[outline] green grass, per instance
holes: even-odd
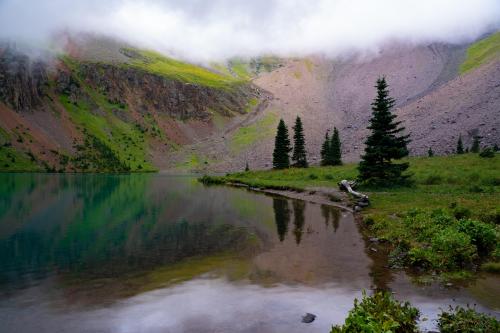
[[[156,52],[152,51],[136,50],[141,56],[131,61],[130,66],[134,67],[169,78],[188,83],[220,89],[230,89],[237,85],[245,82],[246,80],[221,73],[217,73],[205,68],[166,57]]]
[[[239,153],[244,149],[251,146],[256,143],[260,141],[273,135],[275,126],[276,126],[278,120],[277,115],[273,112],[268,112],[265,116],[249,126],[241,127],[234,133],[230,140],[230,148],[233,153]]]
[[[0,146],[0,172],[30,172],[41,171],[41,169],[31,157],[24,153],[19,151],[12,147],[4,146]]]
[[[234,59],[229,62],[229,66],[233,73],[239,78],[243,80],[249,80],[252,78],[253,74],[251,73],[247,63],[242,60],[238,59]]]
[[[84,101],[79,101],[76,105],[70,102],[67,96],[61,95],[60,100],[69,114],[73,122],[85,130],[89,134],[97,138],[107,146],[123,164],[128,165],[132,171],[155,171],[154,167],[146,159],[146,148],[144,135],[137,127],[132,124],[126,123],[114,116],[111,111],[114,106],[108,102],[104,97],[100,96],[95,91],[90,94],[94,100],[100,107],[102,114],[98,114],[92,113],[89,105]]]
[[[475,43],[468,48],[467,52],[467,56],[465,60],[462,64],[460,68],[460,73],[462,74],[474,69],[488,62],[496,57],[500,57],[500,31],[490,36]]]

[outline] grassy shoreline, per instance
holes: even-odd
[[[362,211],[363,227],[369,235],[389,244],[392,251],[389,255],[390,264],[396,267],[410,267],[427,272],[436,272],[450,279],[470,276],[470,272],[478,270],[480,264],[489,260],[487,267],[499,265],[500,257],[500,228],[499,224],[500,210],[500,157],[482,158],[475,154],[429,157],[413,157],[408,159],[414,185],[410,187],[382,188],[359,187],[360,191],[370,196],[371,206]],[[238,183],[257,188],[297,191],[306,191],[312,187],[337,188],[337,183],[343,179],[355,179],[357,175],[357,164],[349,164],[337,167],[313,167],[306,169],[294,169],[242,172],[217,177],[205,176],[200,181],[219,184]]]

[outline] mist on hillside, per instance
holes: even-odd
[[[370,54],[377,52],[385,43],[398,42],[416,44],[435,42],[460,43],[470,41],[490,31],[500,28],[500,0],[320,0],[316,1],[304,0],[137,0],[0,0],[0,39],[25,43],[37,46],[47,46],[55,35],[62,32],[76,33],[81,32],[101,34],[120,39],[141,47],[154,49],[169,55],[194,61],[218,60],[238,56],[255,56],[265,54],[274,54],[282,56],[301,56],[311,54],[324,54],[330,56],[337,56],[352,52]]]

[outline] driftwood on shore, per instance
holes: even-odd
[[[355,206],[355,211],[358,210],[356,207],[360,208],[369,206],[369,199],[367,195],[361,193],[356,191],[353,189],[356,185],[356,181],[352,181],[342,180],[342,181],[338,183],[340,190],[346,191],[350,194],[358,199],[357,204],[357,206]]]

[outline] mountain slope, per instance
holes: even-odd
[[[248,111],[250,101],[258,101],[258,96],[254,88],[247,82],[200,67],[165,58],[151,52],[120,49],[121,55],[129,61],[117,62],[97,62],[78,56],[78,48],[74,44],[69,55],[50,62],[32,59],[11,47],[0,48],[0,105],[2,144],[0,151],[0,171],[19,171],[37,169],[68,171],[141,171],[163,168],[169,155],[178,150],[180,146],[208,136],[240,118]]]
[[[434,44],[418,46],[395,44],[387,45],[376,54],[346,57],[335,60],[317,56],[304,59],[281,59],[270,57],[249,60],[233,59],[227,64],[212,64],[210,68],[185,63],[114,41],[94,37],[68,38],[66,45],[67,55],[54,62],[34,61],[11,48],[0,48],[0,170],[7,171],[42,169],[68,171],[139,171],[161,169],[222,172],[242,170],[248,162],[251,169],[270,168],[275,132],[279,118],[283,118],[290,127],[298,114],[303,120],[310,163],[318,163],[320,148],[326,131],[336,126],[340,131],[345,162],[358,160],[362,152],[375,91],[374,85],[377,78],[385,74],[396,102],[396,113],[412,136],[411,155],[424,155],[430,146],[437,153],[451,153],[460,134],[468,146],[474,135],[483,136],[483,145],[500,144],[499,128],[500,98],[500,33],[495,33],[471,45]]]

